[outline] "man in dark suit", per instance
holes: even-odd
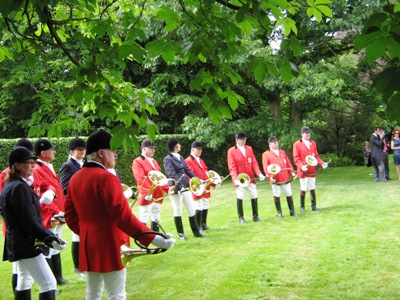
[[[67,195],[67,190],[69,182],[71,178],[75,173],[81,169],[86,152],[86,144],[84,140],[80,138],[76,137],[70,141],[68,146],[69,154],[69,159],[61,166],[60,171],[60,181],[64,194]],[[72,238],[71,249],[75,272],[80,275],[84,276],[84,273],[79,271],[79,236],[72,232]]]
[[[385,177],[385,170],[383,160],[383,143],[382,138],[385,136],[379,133],[379,127],[374,127],[373,132],[370,139],[371,149],[371,161],[374,168],[375,181],[378,182],[383,182],[387,181]]]

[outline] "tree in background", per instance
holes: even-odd
[[[41,105],[38,113],[33,115],[29,135],[61,135],[71,127],[75,130],[87,130],[91,123],[100,120],[107,126],[113,127],[113,144],[138,148],[136,137],[143,129],[153,139],[158,129],[151,117],[157,114],[153,101],[153,92],[147,87],[140,87],[125,79],[128,61],[142,65],[146,63],[151,71],[152,61],[161,57],[169,65],[198,65],[190,75],[189,90],[201,94],[202,107],[213,121],[217,121],[223,117],[232,119],[232,111],[245,102],[244,98],[235,92],[234,87],[243,80],[230,63],[247,48],[241,41],[243,36],[250,36],[253,32],[264,37],[263,43],[268,47],[269,39],[277,28],[283,28],[284,36],[289,38],[284,53],[292,52],[299,44],[296,38],[297,28],[293,18],[297,14],[305,14],[320,21],[323,15],[331,16],[328,0],[307,1],[307,4],[294,1],[186,1],[109,1],[58,0],[46,1],[33,0],[21,1],[3,1],[0,11],[3,17],[0,22],[1,37],[0,60],[11,59],[22,54],[29,70],[47,70],[40,79],[45,83],[36,95]],[[292,77],[290,59],[279,56],[275,64],[268,65],[268,72],[282,77],[287,83]],[[154,24],[153,20],[158,20],[159,25],[149,28],[148,23]]]

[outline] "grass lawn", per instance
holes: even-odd
[[[392,180],[385,183],[375,183],[371,174],[373,170],[362,166],[339,168],[328,168],[317,175],[317,206],[322,209],[322,213],[311,212],[308,192],[306,196],[306,213],[298,218],[289,216],[285,196],[281,197],[284,219],[277,219],[270,186],[266,181],[258,182],[260,223],[251,222],[251,201],[244,201],[246,224],[239,224],[236,211],[236,195],[229,179],[218,189],[212,193],[208,224],[213,230],[208,232],[208,238],[193,238],[185,210],[183,219],[186,233],[189,238],[188,242],[177,241],[174,247],[165,253],[138,257],[128,265],[127,298],[148,300],[159,299],[331,299],[400,299],[400,230],[400,185],[391,162]],[[59,288],[60,294],[56,299],[85,299],[85,280],[74,273],[69,246],[62,254],[64,277],[69,281],[68,285]],[[11,263],[3,261],[0,265],[0,299],[13,299],[11,288]],[[163,204],[162,225],[166,231],[176,235],[169,198]],[[291,182],[297,212],[299,212],[299,181]],[[63,237],[68,241],[72,240],[69,229],[65,227]],[[37,299],[38,288],[35,283],[32,298]],[[137,214],[137,205],[133,210]]]

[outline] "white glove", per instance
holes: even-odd
[[[150,193],[150,195],[147,195],[143,198],[146,200],[150,201],[154,198],[153,197]]]
[[[308,170],[308,166],[307,165],[303,165],[301,168],[303,172],[304,170],[304,172]]]
[[[240,185],[240,180],[239,179],[235,179],[234,182],[235,185],[238,186]]]
[[[261,181],[265,180],[265,176],[262,174],[259,175],[259,180]]]
[[[171,186],[168,191],[168,195],[170,195],[174,193],[174,188],[175,187]]]
[[[271,177],[270,180],[270,182],[274,184],[276,182],[275,178]]]
[[[296,173],[292,173],[292,177],[294,181],[297,177],[297,174]]]
[[[39,201],[41,202],[39,203],[43,203],[49,205],[47,204],[51,204],[54,199],[55,195],[55,192],[51,190],[49,190],[45,191],[42,195],[42,196]]]
[[[328,163],[326,162],[324,162],[322,166],[323,168],[324,169],[328,168]]]
[[[57,250],[62,250],[67,246],[67,242],[64,240],[60,238],[59,239],[58,237],[59,241],[60,242],[54,241],[51,243],[52,247],[53,248]]]
[[[176,240],[172,238],[168,239],[166,239],[159,235],[156,235],[152,242],[152,244],[153,244],[158,247],[161,248],[165,249],[169,249],[173,247]]]

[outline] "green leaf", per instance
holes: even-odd
[[[381,32],[377,31],[372,33],[367,34],[363,34],[359,35],[356,37],[354,46],[355,50],[359,51],[366,47],[369,44],[374,40],[381,35]]]
[[[400,113],[400,93],[398,92],[392,96],[389,100],[387,104],[387,115],[389,119],[389,120],[394,121],[398,121],[398,120]]]
[[[260,61],[257,65],[254,70],[254,74],[258,83],[260,83],[265,79],[267,72],[267,66],[263,63],[265,62]]]
[[[146,44],[145,48],[149,53],[151,57],[155,57],[161,55],[162,53],[162,49],[164,48],[165,42],[162,40],[155,40]]]
[[[230,108],[223,102],[218,104],[218,108],[221,113],[224,117],[228,119],[232,119],[232,116]]]
[[[5,18],[12,12],[17,10],[21,7],[24,2],[23,0],[2,0],[2,2],[0,6],[0,13],[2,14],[3,18]]]
[[[366,47],[366,53],[367,61],[371,66],[375,61],[375,60],[385,55],[386,49],[386,39],[382,36],[377,39],[376,39]]]
[[[333,16],[331,9],[328,7],[323,5],[319,5],[315,7],[326,16],[332,18]]]
[[[173,45],[169,44],[168,44],[163,48],[162,55],[163,59],[168,63],[172,63],[174,61],[175,53],[175,49]]]
[[[179,24],[179,21],[177,13],[171,8],[167,6],[161,6],[156,14],[156,19],[161,20],[165,20],[166,24],[166,30],[169,31],[176,29]]]
[[[237,11],[236,16],[236,21],[239,23],[243,22],[244,19],[246,14],[248,13],[249,9],[250,3],[247,3],[244,5]]]
[[[290,62],[286,60],[281,60],[280,69],[282,77],[285,83],[289,83],[292,79],[293,78],[292,69]]]
[[[314,5],[328,4],[332,4],[332,0],[316,0],[314,3]]]
[[[387,39],[387,48],[389,55],[391,58],[392,59],[397,58],[395,57],[400,58],[400,43],[391,36],[390,35]]]

